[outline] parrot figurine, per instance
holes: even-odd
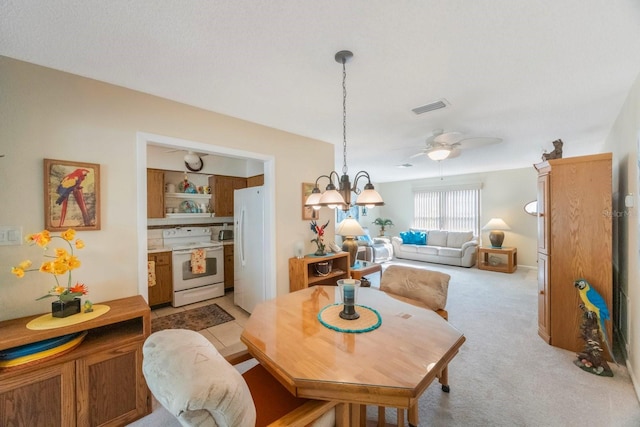
[[[68,200],[72,193],[81,211],[85,225],[90,225],[90,218],[84,199],[82,192],[82,183],[90,171],[83,168],[79,168],[64,177],[61,181],[56,190],[59,196],[55,203],[61,206],[60,222],[59,226],[62,227],[66,216]]]
[[[579,295],[587,310],[595,314],[598,319],[598,324],[604,343],[615,363],[618,364],[611,348],[606,329],[605,322],[606,320],[610,320],[610,314],[605,302],[601,295],[593,288],[591,286],[586,279],[581,278],[575,281],[574,286],[579,290]]]

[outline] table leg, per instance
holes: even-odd
[[[341,404],[336,405],[336,427],[350,427],[349,410],[349,405],[344,403],[339,403]]]

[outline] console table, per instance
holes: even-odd
[[[497,272],[511,273],[515,272],[517,268],[517,248],[513,247],[503,247],[499,248],[489,247],[478,247],[478,268],[482,270],[496,271]],[[499,258],[499,262],[493,263],[491,261],[491,256]],[[506,260],[502,258],[506,256]]]
[[[74,426],[125,425],[151,412],[151,399],[142,371],[142,345],[150,333],[150,308],[140,295],[101,303],[109,306],[109,311],[93,319],[72,325],[42,330],[29,330],[26,325],[38,315],[0,322],[0,351],[86,330],[87,336],[81,344],[65,353],[30,363],[0,369],[0,425],[49,426]]]

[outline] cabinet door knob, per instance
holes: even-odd
[[[544,291],[541,290],[540,293],[540,295],[544,295]]]

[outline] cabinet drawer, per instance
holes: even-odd
[[[171,261],[171,252],[164,252],[162,253],[158,253],[154,254],[156,265],[160,266],[169,265],[170,265]]]

